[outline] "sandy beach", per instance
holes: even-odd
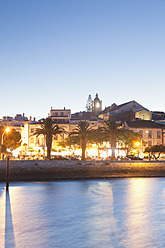
[[[62,180],[86,179],[113,178],[118,178],[141,177],[165,177],[165,161],[150,161],[127,162],[120,161],[115,162],[109,161],[52,161],[26,160],[18,161],[10,160],[10,181],[39,181]],[[6,161],[0,161],[0,181],[5,181],[6,173]]]

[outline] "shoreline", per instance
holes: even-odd
[[[57,161],[53,160],[49,161],[37,160],[21,160],[17,161],[12,159],[10,162],[10,173],[9,177],[11,182],[26,181],[48,181],[71,180],[88,180],[95,179],[124,178],[147,177],[165,177],[165,161],[102,161]],[[0,161],[0,182],[4,182],[6,179],[6,161]]]

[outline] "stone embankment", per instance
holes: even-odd
[[[52,161],[26,160],[20,161],[10,160],[10,181],[46,181],[50,180],[83,179],[116,178],[142,177],[165,177],[165,161],[150,162],[148,161],[140,161],[136,162],[130,161],[94,161]],[[6,169],[6,161],[0,161],[0,181],[5,181]]]

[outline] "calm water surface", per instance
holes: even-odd
[[[105,180],[73,181],[38,183],[11,183],[9,193],[5,192],[4,183],[0,183],[0,247],[11,248],[18,247],[23,248],[25,247],[30,248],[34,247],[39,248],[112,248],[145,248],[152,248],[165,247],[165,178],[143,178],[141,179],[125,179]]]

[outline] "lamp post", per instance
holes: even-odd
[[[11,130],[8,128],[6,128],[2,134],[1,143],[2,146],[3,144],[3,140],[4,134],[9,132]]]
[[[9,187],[9,156],[7,156],[6,165],[6,191],[8,191]],[[3,142],[4,134],[9,132],[10,131],[9,127],[7,128],[6,128],[2,134],[1,143],[1,148],[3,144]],[[3,154],[2,155],[3,157]]]
[[[135,145],[138,149],[138,155],[140,159],[143,159],[144,158],[143,149],[142,143],[142,139],[141,137],[139,142],[138,140],[135,144]]]
[[[3,144],[4,134],[9,132],[10,130],[9,126],[8,128],[6,128],[2,134],[1,143],[1,148]],[[3,155],[2,154],[2,156],[3,156]]]
[[[135,144],[135,148],[137,148],[138,152],[139,154],[140,152],[140,148],[141,150],[140,144],[141,144],[138,140]]]

